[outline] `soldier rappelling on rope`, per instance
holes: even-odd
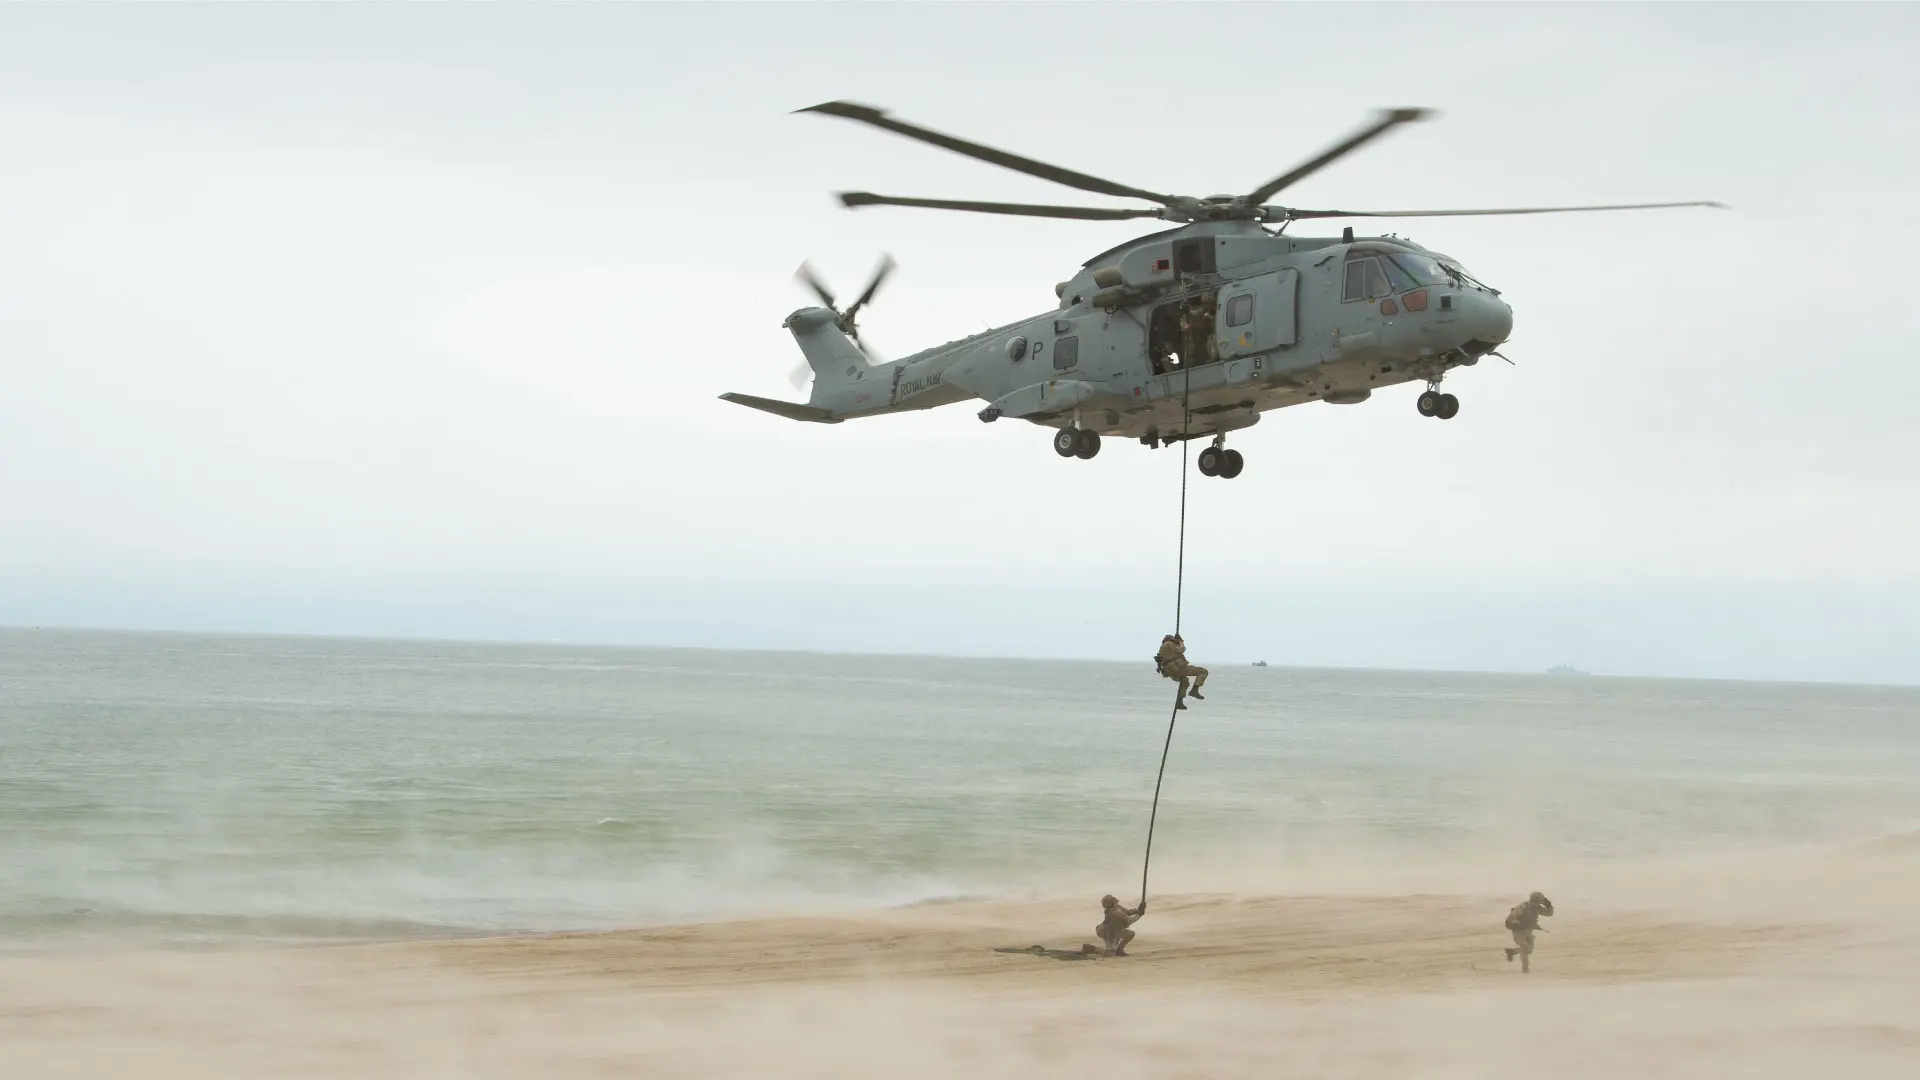
[[[1154,658],[1158,673],[1163,677],[1176,680],[1180,687],[1175,709],[1186,709],[1185,699],[1190,695],[1197,700],[1205,700],[1204,695],[1199,692],[1208,677],[1207,669],[1190,664],[1186,659],[1185,644],[1180,634],[1167,634]]]
[[[1105,956],[1126,956],[1125,947],[1137,936],[1130,926],[1145,914],[1145,897],[1132,911],[1121,905],[1115,896],[1108,894],[1102,898],[1103,919],[1095,928],[1096,935],[1103,944]]]

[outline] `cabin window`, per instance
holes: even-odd
[[[1077,360],[1077,352],[1078,340],[1076,335],[1056,339],[1054,346],[1053,366],[1057,369],[1063,370],[1073,367]]]
[[[1362,301],[1390,295],[1393,290],[1377,259],[1369,257],[1347,261],[1343,298],[1345,302]]]
[[[1216,273],[1216,263],[1214,245],[1211,237],[1194,237],[1175,242],[1173,255],[1176,271],[1182,275],[1200,275]]]
[[[1247,324],[1253,318],[1254,295],[1249,293],[1233,297],[1229,300],[1226,311],[1226,322],[1228,326],[1239,326]]]

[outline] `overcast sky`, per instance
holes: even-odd
[[[1733,210],[1402,222],[1402,231],[1504,290],[1516,311],[1509,356],[1457,374],[1458,419],[1422,420],[1407,386],[1358,406],[1289,408],[1236,438],[1245,474],[1192,484],[1185,631],[1201,661],[1532,670],[1563,662],[1606,673],[1920,682],[1920,284],[1920,7],[1874,6],[1101,5],[0,7],[0,623],[1144,659],[1172,619],[1180,454],[1113,440],[1095,462],[1057,459],[1041,427],[978,423],[973,405],[823,428],[717,402],[727,389],[786,398],[797,351],[779,323],[808,299],[790,277],[804,257],[850,294],[885,250],[901,267],[861,322],[874,351],[892,357],[1043,310],[1080,261],[1148,226],[837,207],[833,190],[1034,201],[1103,201],[856,125],[790,110],[838,97],[882,105],[918,122],[1147,188],[1195,194],[1247,190],[1319,150],[1384,105],[1443,110],[1290,189],[1293,204],[1386,209],[1718,198]]]

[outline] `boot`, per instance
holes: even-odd
[[[1511,962],[1517,954],[1518,950],[1513,948],[1508,948],[1504,950],[1508,962]]]
[[[1176,711],[1189,709],[1183,698],[1176,701]]]
[[[1189,695],[1193,698],[1199,700],[1205,700],[1204,695],[1200,693],[1199,688],[1194,688]]]

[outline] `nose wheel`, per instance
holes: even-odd
[[[1238,451],[1218,446],[1209,446],[1198,455],[1197,467],[1204,476],[1232,479],[1239,475],[1244,465],[1244,459]]]
[[[1423,416],[1444,419],[1452,419],[1459,411],[1459,400],[1451,393],[1441,393],[1433,389],[1429,389],[1420,395],[1416,403],[1417,410]]]
[[[1058,431],[1053,439],[1053,445],[1056,452],[1060,457],[1077,457],[1084,460],[1093,458],[1099,452],[1101,445],[1101,437],[1097,431],[1069,426]]]

